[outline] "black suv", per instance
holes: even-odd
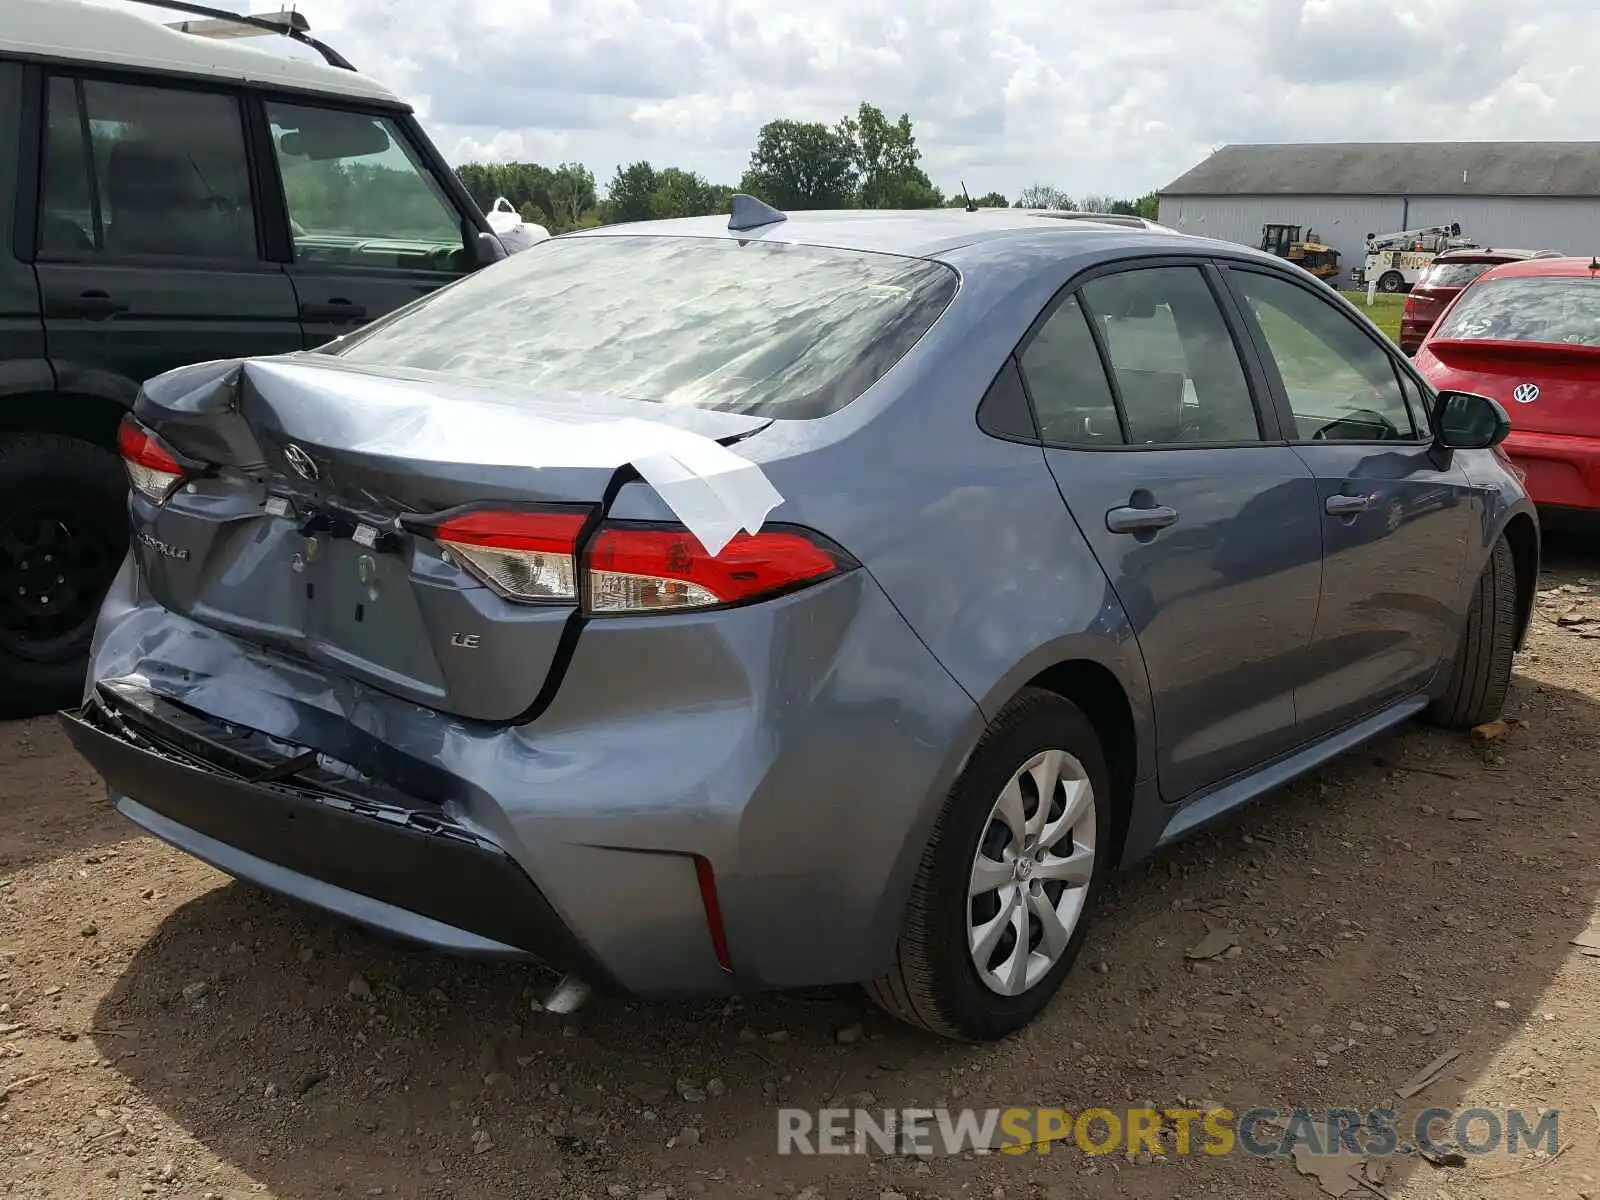
[[[125,475],[115,450],[118,425],[144,379],[190,362],[304,349],[321,344],[506,254],[480,211],[416,122],[408,106],[297,29],[287,32],[322,51],[330,65],[261,52],[79,0],[8,0],[0,30],[0,330],[0,712],[34,714],[76,702],[98,607],[127,550]],[[194,13],[196,7],[162,0],[159,6]]]

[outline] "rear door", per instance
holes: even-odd
[[[318,346],[452,282],[472,268],[465,240],[477,230],[435,173],[430,157],[395,115],[272,99],[263,101],[264,127],[284,198],[293,260],[288,272],[296,293],[306,348]]]
[[[1257,366],[1238,352],[1230,310],[1213,267],[1194,259],[1111,269],[1058,298],[1032,331],[1020,359],[1056,483],[1136,631],[1155,701],[1160,787],[1166,800],[1176,801],[1286,750],[1296,739],[1295,691],[1304,684],[1321,580],[1321,538],[1314,482],[1306,463],[1276,439],[1274,419]]]
[[[129,390],[144,380],[177,366],[202,360],[276,353],[301,348],[294,291],[279,265],[263,258],[258,198],[238,92],[109,76],[50,73],[45,84],[45,132],[36,239],[36,263],[48,349],[64,391],[86,374],[118,381],[112,387],[83,385],[96,392]]]
[[[1442,469],[1433,460],[1422,386],[1393,349],[1342,309],[1321,289],[1270,271],[1234,266],[1225,272],[1261,350],[1292,446],[1315,474],[1325,565],[1314,647],[1313,675],[1295,696],[1298,715],[1309,738],[1350,723],[1386,703],[1424,687],[1451,652],[1459,633],[1458,606],[1468,541],[1481,514],[1474,490],[1457,462]]]

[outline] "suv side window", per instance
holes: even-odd
[[[243,126],[237,98],[217,93],[51,76],[48,89],[38,252],[44,259],[102,254],[108,257],[153,256],[215,260],[257,260],[258,244]]]
[[[1052,445],[1123,445],[1124,439],[1116,405],[1083,310],[1076,296],[1068,296],[1038,330],[1019,360],[1043,440]]]
[[[1133,269],[1096,279],[1083,286],[1081,297],[1109,358],[1130,444],[1197,444],[1259,441],[1261,434],[1253,398],[1237,346],[1204,274],[1197,265]]]
[[[1253,317],[1282,379],[1294,420],[1293,440],[1414,441],[1419,435],[1402,389],[1394,359],[1359,326],[1327,300],[1286,279],[1237,269],[1230,274]]]
[[[266,109],[286,201],[297,263],[458,272],[464,268],[463,222],[397,124],[387,117],[268,101]]]

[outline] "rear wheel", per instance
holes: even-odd
[[[83,441],[51,435],[25,434],[0,438],[0,714],[9,717],[35,715],[75,704],[82,692],[89,645],[100,604],[127,551],[126,481],[118,458],[108,451]]]
[[[942,1036],[969,1041],[994,1040],[1024,1027],[1048,1004],[1078,954],[1087,931],[1088,905],[1109,857],[1109,781],[1102,750],[1092,725],[1077,707],[1053,693],[1028,688],[1007,706],[988,729],[951,793],[919,866],[892,969],[866,987],[872,1000],[894,1016]]]
[[[1429,720],[1449,728],[1467,729],[1496,719],[1501,713],[1509,686],[1517,631],[1515,559],[1507,541],[1502,537],[1496,542],[1473,595],[1463,636],[1452,665],[1448,690],[1428,709]]]
[[[1380,292],[1392,294],[1401,292],[1404,288],[1404,277],[1398,272],[1390,271],[1383,274],[1380,278],[1377,285]]]

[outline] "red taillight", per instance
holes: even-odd
[[[731,956],[727,940],[725,926],[712,865],[706,858],[697,855],[694,859],[698,884],[708,929],[718,963],[725,972],[732,972]]]
[[[714,557],[694,535],[680,527],[605,525],[590,540],[582,561],[585,606],[596,616],[689,610],[742,603],[788,591],[833,576],[850,565],[832,550],[805,533],[785,529],[738,534]],[[469,571],[506,598],[524,602],[576,602],[580,597],[579,537],[589,514],[583,511],[480,511],[447,520],[432,535]]]
[[[162,504],[184,477],[184,468],[156,437],[130,414],[124,417],[118,429],[117,442],[132,487],[155,504]]]
[[[434,540],[453,553],[469,571],[508,598],[521,601],[577,601],[575,554],[577,538],[587,516],[581,511],[504,512],[481,511],[448,520],[434,531]]]
[[[738,603],[783,591],[836,574],[841,565],[830,552],[803,534],[785,531],[738,533],[716,557],[709,555],[696,537],[684,530],[609,527],[601,529],[587,558],[590,575],[590,605],[595,612],[635,612],[693,608]]]

